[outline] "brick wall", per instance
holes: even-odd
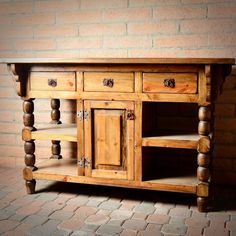
[[[34,0],[0,0],[0,57],[236,57],[236,0]],[[236,71],[234,68],[224,86],[223,94],[218,100],[216,108],[216,142],[215,159],[213,165],[217,182],[230,183],[236,183]],[[0,147],[1,153],[0,164],[13,166],[18,165],[23,165],[23,152],[20,131],[22,127],[22,102],[15,94],[12,86],[13,84],[5,66],[0,65]],[[36,107],[44,104],[45,109],[35,114],[36,120],[40,122],[50,119],[50,104],[46,101],[40,100],[35,103]],[[70,109],[74,110],[75,104],[67,101],[62,101],[62,121],[74,120],[74,113],[69,113]],[[39,146],[37,149],[38,159],[49,155],[48,142],[38,142]],[[71,144],[63,143],[64,154],[73,155],[70,150]]]

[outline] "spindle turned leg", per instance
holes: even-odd
[[[27,129],[31,131],[36,130],[36,128],[34,126],[34,113],[33,115],[34,110],[34,106],[33,99],[28,99],[30,100],[25,100],[23,103],[23,110],[24,114],[23,117],[24,129]],[[35,167],[35,153],[34,155],[35,149],[35,144],[33,139],[25,141],[24,147],[25,155],[25,163],[26,166],[23,173],[28,173],[28,170],[35,171],[33,170],[37,170],[37,167]],[[26,174],[24,176],[26,180],[26,187],[27,193],[31,193],[30,194],[35,192],[35,188],[36,182],[33,178],[28,179]]]
[[[51,99],[51,109],[52,107],[51,114],[51,123],[54,124],[61,124],[60,117],[60,109],[59,111],[60,105],[60,100],[58,99]],[[51,158],[54,159],[60,159],[63,157],[59,154],[61,153],[61,148],[60,141],[58,140],[52,140],[51,152],[52,152]]]
[[[211,139],[209,135],[211,131],[211,110],[209,106],[200,106],[199,111],[199,118],[198,133],[200,137],[198,147],[198,156],[197,160],[198,164],[197,172],[198,184],[198,188],[197,195],[198,195],[197,202],[199,212],[203,212],[207,211],[208,203],[209,188],[209,184],[210,172],[209,167],[211,156],[210,152],[211,150]]]

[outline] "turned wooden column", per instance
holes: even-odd
[[[197,160],[198,164],[197,173],[197,177],[199,182],[198,184],[200,190],[198,195],[197,202],[199,211],[203,212],[207,210],[208,199],[209,189],[209,184],[210,172],[209,167],[211,156],[210,152],[211,150],[211,139],[210,135],[211,129],[211,111],[210,106],[200,106],[199,109],[199,119],[198,132],[200,136],[198,147],[198,158]]]
[[[51,106],[52,110],[51,111],[51,123],[54,124],[61,124],[60,117],[60,100],[58,99],[51,99]],[[51,152],[52,152],[51,158],[54,159],[60,159],[63,157],[59,154],[61,153],[61,148],[60,141],[58,140],[52,140]]]
[[[27,129],[31,131],[36,130],[36,129],[34,126],[34,116],[33,112],[34,110],[34,106],[33,99],[28,99],[30,100],[25,100],[23,103],[23,111],[24,113],[23,117],[24,129]],[[27,169],[31,169],[31,171],[33,171],[37,169],[37,167],[35,167],[35,153],[34,155],[35,149],[35,145],[34,140],[30,139],[30,140],[25,141],[24,147],[25,155],[25,166],[26,164],[25,171],[26,174],[27,170]],[[36,181],[33,179],[29,180],[26,180],[26,185],[27,193],[34,193],[35,191],[35,187]]]

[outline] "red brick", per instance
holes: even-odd
[[[2,220],[4,221],[0,221],[0,233],[6,232],[14,228],[21,223],[17,222],[19,221],[7,220]]]
[[[216,170],[229,170],[229,171],[231,170],[232,172],[233,168],[233,161],[230,159],[214,158],[213,161],[213,168]]]
[[[99,0],[99,3],[98,1],[90,0],[81,0],[81,8],[84,9],[92,9],[113,8],[118,8],[127,7],[127,0]]]
[[[206,48],[203,49],[201,48],[197,50],[196,49],[192,50],[183,50],[182,53],[181,57],[192,57],[197,58],[197,57],[201,58],[205,58],[207,57],[212,58],[217,57],[221,58],[222,57],[233,57],[233,59],[236,55],[236,52],[234,47],[225,47],[227,48],[221,47],[223,48],[210,48],[206,49]],[[199,27],[201,27],[200,25]]]
[[[220,157],[227,158],[236,158],[236,146],[234,145],[216,145],[215,148],[214,155],[217,157],[222,158]]]
[[[154,215],[149,215],[146,221],[150,224],[150,223],[157,224],[164,224],[168,223],[170,217],[168,215],[156,214],[152,214]]]
[[[216,33],[221,32],[221,34],[224,32],[234,32],[236,29],[236,25],[234,20],[232,19],[222,19],[220,20],[216,19],[212,20],[204,19],[206,20],[202,20],[198,19],[200,20],[185,20],[180,23],[180,31],[184,33],[207,33],[211,32],[211,33],[215,32]]]
[[[2,121],[7,122],[5,121],[9,122],[13,122],[14,121],[15,113],[14,111],[0,111],[0,119],[1,123]]]
[[[4,25],[4,26],[8,25],[12,23],[12,16],[10,15],[3,15],[1,16],[0,17],[0,25]]]
[[[33,2],[12,2],[12,1],[8,3],[0,3],[0,14],[2,15],[7,14],[11,14],[28,13],[32,12],[33,4]]]
[[[219,96],[218,101],[217,99],[218,103],[223,103],[223,104],[227,103],[231,103],[235,104],[236,100],[236,91],[234,90],[224,90],[221,96]]]
[[[13,146],[1,145],[1,156],[4,157],[22,157],[20,158],[24,157],[25,154],[22,146]]]
[[[1,99],[0,102],[0,110],[21,110],[22,108],[22,102],[18,99]]]
[[[176,22],[172,21],[163,21],[165,22],[153,23],[128,23],[128,34],[143,35],[149,34],[154,35],[161,33],[166,33],[164,34],[172,33],[176,33],[178,30],[178,25]]]
[[[215,126],[216,130],[231,131],[236,131],[236,118],[216,118],[215,122]]]
[[[50,13],[34,13],[36,14],[24,15],[20,15],[14,16],[13,21],[14,24],[17,25],[37,25],[50,24],[54,24],[55,22],[55,15]]]
[[[9,42],[9,40],[0,40],[0,50],[13,50],[13,42]]]
[[[208,45],[208,36],[206,35],[170,35],[168,36],[158,36],[155,41],[154,45],[157,47],[184,47],[184,48],[188,47],[192,47],[194,48]]]
[[[186,232],[185,236],[197,236],[202,235],[203,229],[200,227],[188,227],[187,230],[187,234]]]
[[[232,2],[232,0],[205,0],[206,3],[221,3],[222,2],[223,3]]]
[[[216,130],[215,134],[214,132],[214,137],[215,143],[220,144],[233,144],[235,139],[234,135],[230,132],[218,131]]]
[[[215,109],[215,116],[220,117],[234,117],[235,115],[235,104],[216,104]]]
[[[85,11],[67,12],[66,12],[62,14],[57,14],[56,19],[57,23],[95,23],[100,23],[102,18],[102,13],[101,11],[93,10],[83,10]]]
[[[54,25],[52,26],[44,25],[43,26],[37,27],[34,30],[34,36],[38,38],[39,37],[52,37],[50,38],[59,37],[66,37],[75,36],[78,34],[78,30],[77,26],[73,25],[65,25],[67,26],[59,25],[60,26]]]
[[[198,5],[194,6],[187,6],[175,7],[177,6],[171,7],[159,7],[155,8],[153,12],[154,16],[154,19],[188,19],[201,18],[205,18],[206,16],[207,9],[206,6]]]
[[[80,56],[83,57],[87,58],[92,57],[98,58],[101,57],[111,57],[109,58],[116,57],[118,58],[127,57],[127,50],[123,49],[87,49],[85,50],[81,50],[80,52]]]
[[[7,69],[7,66],[4,64],[0,64],[0,75],[1,73],[0,82],[3,78],[2,79],[2,75],[8,75],[8,78],[9,76],[10,78],[9,73]]]
[[[55,40],[47,39],[23,39],[21,40],[16,40],[15,44],[15,48],[18,50],[50,50],[55,49],[56,45],[54,41]]]
[[[10,26],[12,27],[7,27],[1,28],[1,37],[2,39],[13,38],[32,38],[33,36],[33,28],[31,27],[26,26],[22,27],[14,26],[15,27]]]
[[[52,51],[35,51],[34,54],[34,58],[62,58],[66,59],[67,58],[71,59],[72,58],[76,58],[80,57],[80,52],[77,50],[54,50]],[[31,56],[32,58],[32,53]]]
[[[3,156],[5,157],[0,157],[0,166],[2,167],[15,168],[16,166],[16,159],[15,157],[7,156]],[[4,201],[0,203],[0,209],[5,206],[6,203],[8,205],[4,199],[1,199],[1,201]]]
[[[236,46],[236,35],[235,33],[229,34],[210,34],[209,37],[209,45],[214,46],[223,46],[221,47],[230,46]]]
[[[103,18],[104,21],[108,22],[112,22],[137,21],[146,21],[150,20],[152,16],[152,12],[150,8],[129,8],[127,9],[113,9],[104,11]]]
[[[234,231],[235,233],[236,229],[236,220],[233,220],[226,223],[226,228],[230,230],[230,231]]]
[[[50,0],[48,1],[36,1],[35,4],[35,8],[34,8],[36,12],[40,12],[57,11],[55,12],[62,11],[71,11],[72,9],[75,10],[79,8],[79,1],[77,0],[64,0],[60,1],[56,0]]]
[[[12,88],[4,87],[5,88],[0,88],[0,98],[10,98],[14,97],[15,93],[15,92]]]
[[[159,1],[155,0],[130,0],[129,2],[129,6],[136,6],[134,7],[139,6],[149,6],[166,5],[175,5],[180,3],[180,0],[157,0]]]
[[[175,49],[172,48],[167,50],[166,49],[160,50],[162,49],[156,49],[150,48],[152,49],[129,49],[128,53],[129,57],[151,57],[157,57],[158,54],[158,57],[177,57],[181,55],[181,50]]]
[[[16,143],[16,135],[14,134],[3,134],[5,135],[1,135],[0,138],[0,143],[1,145],[5,145],[5,144],[7,145],[12,144],[10,145],[15,145]]]
[[[227,76],[225,81],[223,85],[223,89],[235,89],[236,85],[236,76],[232,74],[229,76]]]
[[[219,18],[223,17],[224,18],[228,18],[235,17],[236,8],[236,4],[234,3],[225,3],[221,4],[213,4],[208,6],[208,18]]]
[[[75,231],[80,229],[84,223],[82,220],[80,220],[79,216],[75,216],[77,217],[73,217],[68,220],[63,221],[62,223],[57,226],[59,228],[57,229],[64,230],[69,230],[69,231],[73,230]]]
[[[86,36],[92,36],[101,35],[99,36],[106,35],[124,35],[126,32],[126,28],[125,24],[120,23],[122,24],[116,23],[118,24],[84,24],[79,27],[79,35]]]
[[[101,48],[102,46],[102,40],[98,38],[92,37],[94,38],[86,38],[88,37],[83,38],[79,37],[81,38],[75,38],[61,39],[57,40],[57,45],[59,49],[71,49],[92,48]]]
[[[196,4],[205,3],[205,0],[182,0],[181,3],[186,4]]]
[[[108,37],[104,38],[104,47],[107,48],[151,48],[152,46],[152,39],[149,37],[130,36],[127,36],[123,37]]]

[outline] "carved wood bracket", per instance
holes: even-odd
[[[214,66],[213,64],[214,69],[211,71],[215,72],[213,74],[213,81],[215,81],[215,85],[213,90],[212,91],[213,100],[216,100],[218,96],[222,94],[223,86],[224,83],[227,76],[230,75],[232,69],[232,65],[224,65],[218,66],[220,65]]]
[[[17,94],[18,95],[22,97],[26,95],[26,89],[27,71],[24,67],[16,64],[7,64],[8,70],[10,73],[12,77],[13,82],[15,86],[15,90]]]

